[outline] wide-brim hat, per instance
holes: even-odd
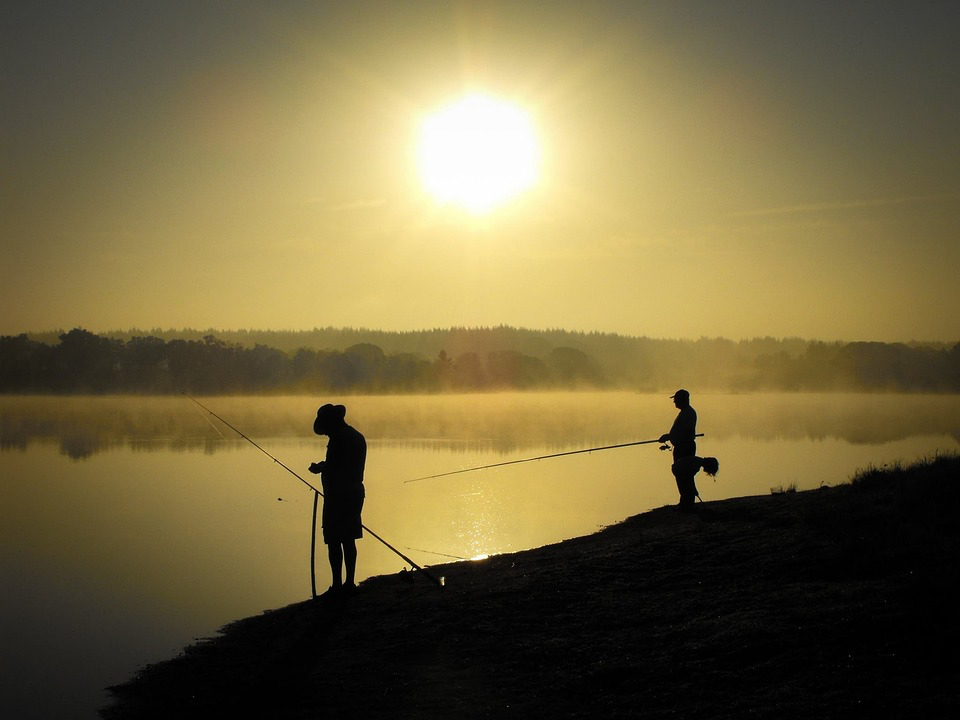
[[[323,434],[323,430],[328,428],[332,425],[344,421],[346,410],[345,406],[341,405],[334,405],[329,403],[322,406],[318,409],[314,425],[314,432],[317,434]]]

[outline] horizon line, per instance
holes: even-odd
[[[889,340],[834,338],[830,339],[788,335],[759,334],[735,338],[721,335],[679,336],[667,337],[598,330],[571,330],[558,327],[541,329],[516,325],[501,324],[485,326],[451,326],[401,330],[378,329],[362,326],[357,327],[328,325],[323,327],[315,326],[309,329],[271,328],[238,328],[162,327],[142,328],[134,326],[124,329],[92,330],[77,325],[67,330],[60,328],[38,331],[24,331],[17,333],[0,333],[0,337],[59,335],[75,330],[84,330],[96,335],[130,335],[135,332],[153,333],[176,334],[243,334],[269,333],[276,334],[305,334],[328,331],[338,332],[410,335],[440,332],[450,333],[460,331],[466,332],[504,330],[542,334],[554,333],[610,336],[631,339],[642,339],[667,342],[692,342],[724,340],[734,342],[750,342],[759,340],[794,341],[809,343],[817,342],[843,344],[862,343],[944,345],[960,342],[953,339],[931,339]]]

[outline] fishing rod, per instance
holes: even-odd
[[[317,499],[324,496],[322,492],[233,425],[188,394],[185,392],[181,393],[239,435],[295,477],[315,493],[313,508],[313,522],[311,544],[311,577],[313,589],[313,596],[316,597],[315,576],[315,561],[314,556],[316,529]],[[426,577],[442,588],[444,584],[443,579],[439,579],[420,566],[365,525],[360,526],[373,537],[415,569],[421,572]]]
[[[646,440],[612,445],[557,453],[479,466],[426,476],[404,481],[404,484],[423,480],[443,477],[467,472],[535,461],[551,458],[586,453],[661,442],[659,439]],[[703,437],[704,433],[698,433],[693,437]],[[661,449],[668,449],[665,445]]]

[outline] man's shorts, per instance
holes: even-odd
[[[362,526],[361,513],[364,502],[364,488],[361,483],[348,489],[325,494],[322,516],[323,539],[325,544],[336,543],[362,538]]]

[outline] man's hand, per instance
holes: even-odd
[[[318,474],[322,473],[324,466],[324,462],[322,461],[320,462],[312,463],[309,467],[309,471],[314,474]]]
[[[665,433],[659,438],[659,442],[664,443],[668,442],[670,438],[670,437],[669,433]]]

